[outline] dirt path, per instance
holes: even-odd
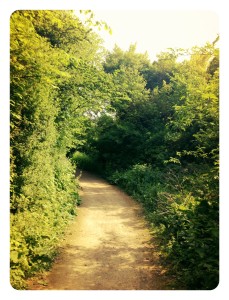
[[[39,278],[30,282],[29,289],[68,290],[145,290],[166,289],[166,278],[162,275],[163,271],[154,252],[149,231],[143,217],[140,206],[123,192],[103,180],[88,173],[84,172],[80,180],[82,203],[78,210],[78,216],[71,225],[61,248],[60,254],[57,258],[50,272],[44,274]]]

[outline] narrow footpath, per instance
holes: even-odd
[[[71,224],[61,247],[60,252],[55,261],[51,270],[30,281],[29,286],[29,290],[162,290],[167,289],[168,281],[160,264],[159,259],[154,250],[152,239],[140,206],[136,202],[115,186],[109,184],[105,181],[87,172],[84,172],[80,180],[82,202],[78,209],[78,215]]]

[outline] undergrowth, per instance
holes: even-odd
[[[12,206],[11,220],[11,250],[10,260],[11,270],[11,284],[14,289],[26,289],[26,280],[37,272],[48,269],[51,265],[56,254],[58,244],[62,237],[68,223],[76,214],[76,208],[80,201],[76,187],[77,182],[73,175],[73,168],[66,159],[59,157],[55,165],[55,182],[53,188],[48,185],[46,191],[43,190],[42,198],[38,187],[33,189],[33,198],[27,197],[23,194],[12,199],[12,203],[17,203],[17,206]]]
[[[151,224],[152,232],[159,244],[159,248],[162,254],[164,261],[169,265],[172,274],[176,276],[177,288],[183,286],[187,289],[213,289],[218,285],[219,275],[219,258],[218,239],[219,235],[218,222],[218,190],[217,192],[218,181],[216,177],[204,166],[196,168],[192,166],[184,168],[180,167],[166,168],[162,171],[145,164],[142,165],[138,164],[125,171],[117,171],[110,177],[110,181],[118,185],[140,202],[143,204],[147,218]]]

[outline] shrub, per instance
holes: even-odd
[[[136,165],[131,168],[122,172],[116,172],[109,178],[113,182],[117,184],[142,203],[148,219],[151,224],[153,233],[157,239],[161,251],[164,258],[169,265],[171,270],[176,276],[178,285],[183,286],[188,289],[212,289],[216,287],[218,283],[218,271],[219,256],[218,241],[219,237],[218,222],[218,203],[217,180],[206,166],[191,167],[183,168],[181,167],[165,168],[161,171],[155,170],[150,166],[144,165]]]
[[[80,169],[88,171],[97,172],[99,171],[99,167],[97,163],[96,165],[96,160],[85,153],[77,151],[74,153],[73,154],[71,158],[71,161],[75,164],[78,169]]]
[[[57,155],[53,160],[55,162],[54,166],[49,165],[49,172],[55,175],[52,177],[43,173],[43,180],[48,179],[53,179],[53,185],[37,180],[37,184],[33,189],[27,187],[25,191],[27,196],[22,194],[16,197],[14,203],[18,203],[16,213],[11,213],[11,283],[14,288],[19,289],[25,289],[26,285],[25,280],[29,277],[37,272],[48,268],[51,264],[56,254],[58,244],[70,219],[76,214],[76,206],[79,202],[79,197],[76,188],[76,181],[73,174],[74,169],[66,158],[61,155]],[[35,170],[31,181],[37,178],[37,170]]]

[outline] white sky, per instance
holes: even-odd
[[[112,50],[115,43],[124,50],[128,49],[130,44],[137,43],[137,52],[143,52],[147,51],[151,59],[154,60],[159,53],[166,50],[168,48],[190,48],[193,46],[201,46],[208,42],[213,42],[219,32],[218,16],[215,12],[209,11],[198,11],[150,10],[146,11],[142,10],[94,10],[95,16],[96,19],[105,21],[112,29],[113,32],[110,36],[108,32],[100,31],[100,36],[104,39],[106,48]]]

